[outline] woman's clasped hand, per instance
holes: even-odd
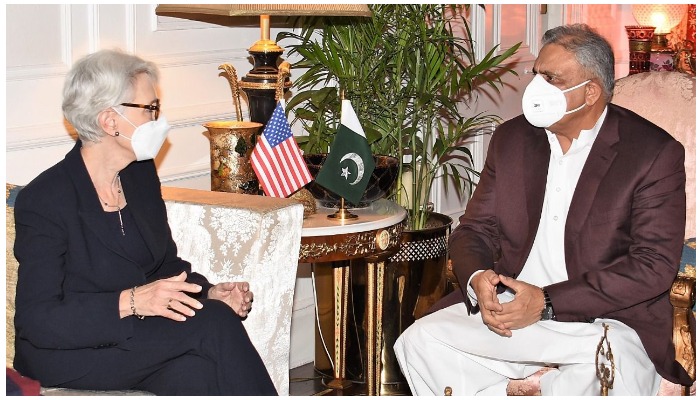
[[[155,281],[145,285],[134,288],[134,299],[133,304],[136,313],[141,316],[159,316],[177,321],[184,321],[189,317],[193,317],[197,311],[203,307],[202,303],[188,294],[197,294],[203,289],[200,285],[186,282],[187,274],[184,270],[180,275]],[[245,318],[252,309],[253,295],[248,282],[223,282],[213,286],[208,290],[207,298],[223,301],[241,318]],[[131,315],[134,311],[130,307],[121,310],[124,315]],[[132,294],[126,290],[122,295],[127,297]],[[122,304],[129,304],[130,299],[126,299]]]
[[[210,288],[208,294],[208,298],[220,300],[230,306],[241,318],[245,318],[252,309],[253,295],[248,282],[226,282],[224,283],[219,283]]]

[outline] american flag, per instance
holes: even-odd
[[[278,103],[271,117],[257,143],[251,155],[252,166],[266,195],[272,197],[287,197],[291,194],[311,181],[312,177],[302,156],[302,152],[295,141],[285,115],[282,104]]]

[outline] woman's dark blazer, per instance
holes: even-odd
[[[211,286],[203,276],[191,272],[191,265],[177,256],[177,249],[171,235],[155,165],[152,160],[132,163],[120,172],[123,190],[130,210],[154,260],[151,265],[143,266],[130,259],[110,239],[107,219],[80,153],[81,144],[80,140],[64,159],[41,174],[19,192],[15,206],[16,238],[14,249],[19,265],[15,319],[16,339],[14,367],[22,373],[40,380],[43,386],[54,386],[81,377],[99,360],[94,352],[107,346],[130,350],[129,340],[133,333],[134,317],[119,318],[119,295],[123,290],[188,271],[188,281],[202,285],[204,294]]]

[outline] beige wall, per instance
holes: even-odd
[[[155,5],[8,5],[6,9],[7,49],[7,98],[12,100],[7,102],[7,180],[14,183],[25,184],[40,172],[61,159],[73,142],[64,127],[61,112],[61,89],[65,74],[75,60],[93,51],[104,48],[122,48],[159,64],[162,76],[161,87],[164,113],[174,127],[163,151],[157,160],[160,175],[165,183],[174,182],[180,179],[207,176],[204,181],[208,183],[209,156],[207,139],[202,133],[201,122],[232,117],[233,108],[229,86],[217,69],[222,62],[229,62],[242,71],[250,70],[246,48],[259,37],[259,29],[252,27],[236,29],[155,16]]]

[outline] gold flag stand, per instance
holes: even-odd
[[[330,219],[336,219],[345,220],[356,219],[359,217],[356,215],[351,213],[345,206],[345,202],[344,198],[341,197],[341,202],[338,211],[337,211],[333,214],[326,216]]]

